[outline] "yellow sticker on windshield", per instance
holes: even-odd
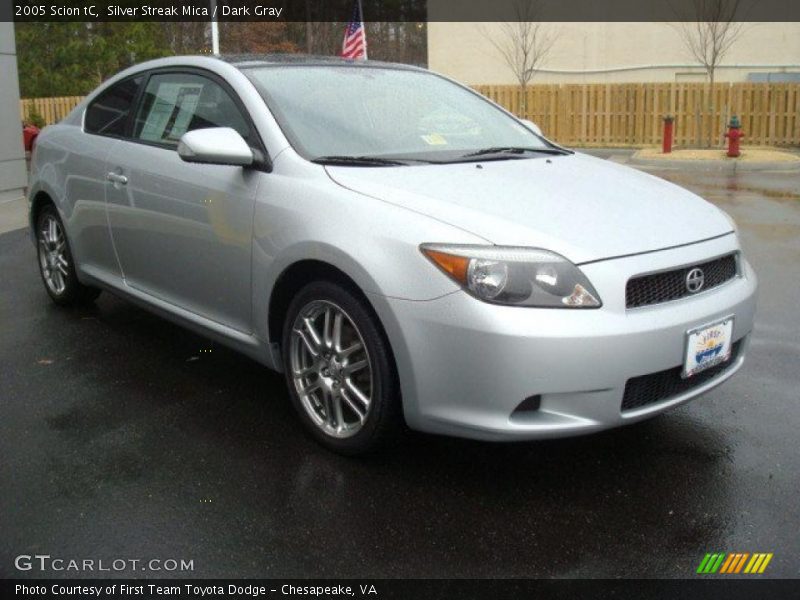
[[[428,145],[445,145],[449,142],[441,135],[436,133],[435,134],[423,135],[422,138]]]

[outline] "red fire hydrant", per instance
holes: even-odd
[[[664,126],[662,146],[662,153],[671,153],[672,148],[673,132],[673,128],[674,118],[670,115],[668,115],[663,118],[664,122]]]
[[[745,136],[741,131],[741,124],[737,116],[733,115],[730,122],[728,131],[725,135],[728,140],[728,146],[727,157],[740,157],[740,144],[739,140]]]

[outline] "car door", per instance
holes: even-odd
[[[255,197],[262,172],[254,168],[184,162],[177,154],[178,139],[189,130],[210,127],[232,127],[256,148],[260,143],[250,120],[233,92],[219,79],[205,72],[151,72],[140,97],[136,113],[130,128],[130,138],[113,147],[106,163],[108,181],[106,203],[112,237],[127,285],[214,321],[243,332],[251,332],[251,239]]]
[[[55,157],[58,164],[57,169],[65,173],[62,211],[68,218],[69,235],[73,257],[81,270],[91,275],[118,280],[121,274],[110,236],[105,205],[106,181],[105,163],[112,147],[124,136],[126,126],[141,84],[146,80],[141,73],[116,82],[99,93],[88,105],[84,113],[82,130],[74,127],[67,128],[64,135],[59,136],[59,147]]]

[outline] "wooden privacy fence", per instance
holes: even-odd
[[[644,145],[660,143],[663,129],[662,117],[668,113],[675,117],[675,144],[681,146],[704,145],[710,140],[713,145],[723,145],[727,122],[732,114],[740,116],[745,144],[762,145],[800,145],[800,83],[718,83],[712,89],[704,83],[645,83],[641,84],[545,84],[528,86],[524,101],[519,86],[475,85],[476,90],[518,115],[536,122],[550,138],[567,145]],[[20,101],[21,119],[28,120],[35,111],[49,124],[64,118],[83,97],[73,97],[24,99]]]
[[[519,86],[479,85],[475,89],[517,115],[537,123],[547,136],[565,145],[639,145],[660,144],[663,130],[663,117],[669,113],[675,117],[675,144],[680,146],[705,145],[708,141],[717,146],[724,145],[723,135],[731,115],[739,116],[745,136],[743,143],[758,145],[800,145],[800,83],[718,83],[711,87],[703,83],[643,83],[639,84],[545,84],[528,86],[524,100]]]
[[[44,119],[45,124],[51,124],[59,121],[68,115],[71,110],[83,99],[83,96],[69,96],[67,97],[37,98],[20,100],[20,106],[21,120],[26,122],[30,120],[32,115],[37,114]]]

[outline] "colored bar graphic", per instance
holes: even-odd
[[[699,574],[714,574],[718,572],[721,574],[737,574],[741,573],[743,568],[745,574],[762,574],[773,557],[773,553],[723,553],[706,553],[698,567],[696,572]]]
[[[759,574],[764,572],[764,571],[771,560],[773,556],[773,553],[768,553],[763,561],[759,570]]]
[[[715,553],[711,554],[707,554],[697,571],[699,573],[708,574],[715,573],[719,567],[722,560],[725,556],[725,553]]]
[[[741,558],[736,566],[735,571],[732,571],[738,574],[742,569],[748,557],[750,556],[749,553],[743,553]]]
[[[703,571],[702,572],[706,574],[713,574],[717,572],[726,556],[726,553],[713,553],[710,557]]]
[[[719,569],[722,563],[726,556],[726,554],[724,553],[720,553],[717,559],[710,572],[712,573],[716,573]]]
[[[699,574],[701,573],[705,573],[706,566],[710,559],[712,555],[706,552],[705,556],[698,567],[696,572]]]
[[[732,565],[736,564],[740,555],[731,553],[727,555],[727,559],[724,562],[720,571],[720,573],[729,573]]]
[[[755,563],[758,559],[759,555],[757,554],[753,554],[751,559],[744,571],[747,574],[752,572],[752,568]]]
[[[757,573],[766,554],[759,553],[755,553],[753,557],[745,570],[745,573]]]

